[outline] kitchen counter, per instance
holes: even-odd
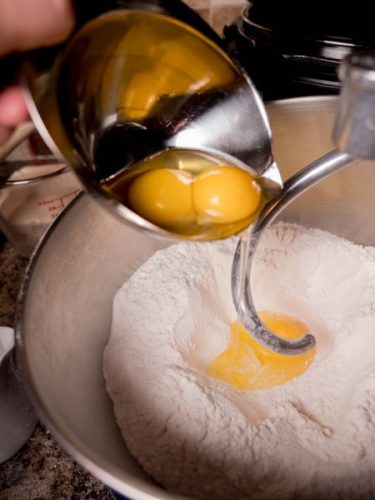
[[[47,430],[42,425],[38,425],[30,439],[18,453],[0,466],[0,500],[62,500],[66,499],[75,500],[87,499],[94,500],[114,500],[115,498],[109,490],[72,460],[59,446]],[[7,326],[13,326],[17,294],[19,289],[23,273],[27,264],[27,259],[18,256],[11,246],[2,239],[0,234],[0,325]]]

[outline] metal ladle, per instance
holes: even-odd
[[[157,2],[157,9],[152,2],[123,2],[112,4],[98,16],[95,12],[77,27],[68,43],[57,51],[28,54],[23,69],[29,110],[32,120],[51,151],[73,168],[88,191],[120,218],[142,229],[175,237],[175,233],[160,228],[143,218],[105,191],[105,183],[114,176],[168,150],[194,150],[216,158],[222,158],[240,168],[251,168],[274,193],[280,190],[282,184],[279,172],[272,158],[270,127],[262,101],[245,71],[222,50],[219,37],[197,16],[191,15],[188,23],[187,7],[177,0],[172,2]]]
[[[306,191],[324,179],[361,159],[375,160],[375,57],[373,53],[360,53],[347,56],[340,69],[340,77],[343,83],[338,106],[336,122],[333,134],[333,139],[338,148],[319,158],[287,180],[281,193],[268,203],[250,229],[250,236],[247,271],[245,278],[243,299],[240,303],[240,264],[241,244],[238,245],[233,262],[232,271],[232,291],[234,302],[239,313],[240,320],[255,339],[272,351],[288,355],[297,355],[307,351],[315,346],[315,338],[310,334],[294,341],[287,340],[274,335],[261,321],[257,315],[251,292],[250,276],[256,250],[263,232],[290,203]]]

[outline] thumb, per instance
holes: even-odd
[[[0,0],[0,56],[13,51],[20,51],[47,45],[52,45],[61,41],[68,36],[73,26],[74,18],[71,4],[69,0]]]

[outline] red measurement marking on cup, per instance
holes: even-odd
[[[80,191],[80,188],[75,190],[61,196],[54,198],[46,199],[38,201],[38,206],[45,206],[50,214],[53,220],[61,211]]]

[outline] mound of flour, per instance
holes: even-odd
[[[158,252],[125,283],[115,296],[111,335],[104,354],[104,374],[118,424],[129,449],[146,471],[167,489],[195,498],[209,499],[358,498],[375,498],[375,249],[361,247],[323,231],[278,223],[265,233],[258,252],[253,274],[253,289],[257,307],[292,314],[308,324],[317,339],[318,352],[314,364],[303,376],[285,385],[267,390],[242,392],[205,375],[206,366],[229,344],[229,323],[236,319],[230,288],[230,271],[237,240],[232,239],[217,243],[181,243]]]

